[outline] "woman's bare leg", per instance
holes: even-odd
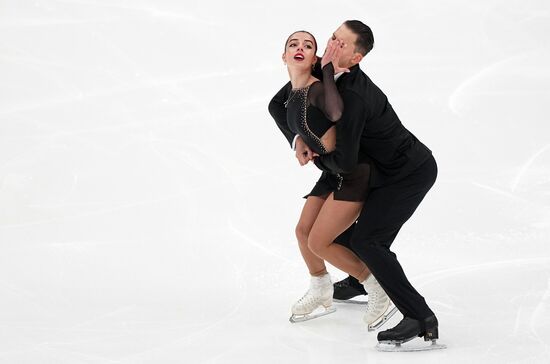
[[[325,262],[311,251],[308,246],[308,237],[311,229],[325,201],[324,199],[316,196],[309,196],[305,203],[298,223],[295,230],[301,254],[308,268],[310,275],[315,276],[320,276],[327,273]]]
[[[367,278],[370,273],[365,263],[358,258],[350,249],[338,244],[333,244],[334,239],[343,232],[356,221],[363,205],[363,202],[355,202],[334,200],[333,194],[331,193],[320,209],[314,223],[309,232],[308,244],[309,250],[319,257],[327,261],[337,268],[353,276],[362,282]]]

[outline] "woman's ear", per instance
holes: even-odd
[[[284,52],[282,55],[282,59],[285,65],[286,65],[286,55]]]

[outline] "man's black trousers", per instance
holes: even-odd
[[[348,247],[364,261],[393,302],[405,317],[421,320],[433,315],[425,300],[414,288],[410,283],[397,259],[396,254],[390,251],[390,247],[403,224],[410,218],[434,183],[437,176],[437,164],[432,156],[411,174],[399,181],[390,185],[371,189],[356,224],[353,225],[334,241]]]

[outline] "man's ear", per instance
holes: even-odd
[[[360,63],[360,61],[363,59],[363,55],[360,53],[355,52],[353,56],[352,55],[351,61],[353,64],[354,65]]]

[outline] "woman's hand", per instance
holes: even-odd
[[[342,72],[349,72],[349,68],[339,68],[339,60],[343,50],[346,46],[348,45],[337,39],[333,39],[329,39],[329,40],[321,61],[321,68],[325,68],[323,67],[332,62],[335,74]]]

